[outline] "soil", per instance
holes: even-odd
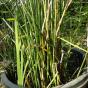
[[[7,88],[1,81],[0,79],[0,88]]]

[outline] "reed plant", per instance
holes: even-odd
[[[26,86],[27,86],[39,88],[41,87],[44,88],[49,88],[50,86],[54,86],[60,83],[60,75],[58,74],[57,67],[57,63],[59,62],[61,54],[61,46],[60,39],[57,38],[57,36],[60,36],[60,32],[59,30],[64,16],[67,9],[71,2],[71,0],[66,2],[64,1],[63,0],[64,5],[60,4],[62,3],[62,1],[54,0],[56,1],[50,0],[42,0],[44,1],[38,0],[26,0],[26,2],[20,1],[19,0],[19,5],[17,2],[16,8],[17,12],[16,15],[17,17],[15,21],[15,37],[16,43],[15,41],[16,49],[17,66],[18,80],[18,85],[23,85],[23,81]],[[29,79],[29,83],[28,81]]]
[[[81,48],[80,47],[65,39],[60,36],[61,35],[60,30],[64,29],[63,28],[63,23],[64,16],[65,16],[68,9],[68,8],[72,2],[72,0],[23,0],[25,1],[21,0],[14,1],[10,0],[9,3],[12,3],[12,8],[13,6],[12,12],[8,7],[8,11],[10,11],[12,15],[11,16],[11,17],[1,19],[3,20],[3,21],[8,27],[12,34],[10,40],[14,43],[13,50],[14,53],[13,54],[16,61],[17,69],[17,74],[18,78],[17,83],[18,81],[19,88],[25,87],[29,88],[49,88],[60,84],[61,82],[61,73],[58,73],[57,69],[57,65],[59,61],[60,63],[61,51],[61,41],[63,41],[86,52],[87,52],[85,49]],[[9,22],[9,21],[13,23],[12,24],[10,23]],[[11,43],[9,42],[8,42],[9,44]]]

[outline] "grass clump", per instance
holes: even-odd
[[[16,1],[10,0],[11,1],[7,1],[7,2],[9,5],[8,5],[5,3],[6,1],[2,1],[6,4],[3,5],[5,6],[4,13],[6,9],[8,13],[9,11],[9,15],[7,18],[7,14],[6,12],[4,18],[2,15],[1,19],[3,22],[5,26],[5,31],[7,27],[7,31],[8,30],[10,34],[6,33],[9,36],[7,37],[6,38],[6,42],[9,46],[11,42],[11,49],[9,48],[5,53],[7,52],[8,55],[6,56],[7,55],[2,56],[3,54],[0,56],[12,59],[16,62],[17,68],[17,72],[18,80],[17,80],[19,87],[23,87],[30,88],[28,87],[35,88],[47,88],[55,86],[61,83],[61,71],[63,72],[62,70],[58,73],[57,69],[57,65],[60,61],[61,55],[61,40],[63,46],[66,45],[62,42],[68,43],[68,45],[73,46],[82,50],[87,53],[88,51],[80,47],[76,44],[74,42],[78,41],[76,40],[73,42],[73,36],[78,37],[77,31],[78,33],[81,23],[79,23],[78,27],[75,23],[76,23],[80,20],[77,19],[74,23],[76,25],[67,26],[69,22],[69,21],[73,21],[73,19],[76,19],[75,16],[70,17],[69,16],[74,15],[74,13],[71,13],[70,9],[71,11],[72,0],[24,0],[26,1],[20,0]],[[65,33],[64,34],[64,30],[68,28],[69,29],[73,28],[72,29],[72,31],[70,33],[67,29]],[[11,5],[11,9],[9,6],[10,4]],[[80,12],[81,14],[81,10],[80,8]],[[65,73],[62,73],[62,74],[63,75]],[[79,8],[80,7],[76,8],[79,9]],[[70,41],[67,40],[72,40]],[[75,31],[74,29],[75,27]],[[67,32],[67,36],[66,34]]]

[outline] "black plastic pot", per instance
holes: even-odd
[[[88,88],[88,72],[83,73],[82,75],[75,79],[63,85],[60,85],[52,88]],[[86,71],[88,69],[87,67]]]
[[[63,79],[65,78],[62,74],[64,73],[62,73],[60,77],[61,77],[61,81],[63,85],[61,85],[53,88],[88,88],[88,67],[84,69],[86,70],[84,71],[83,69],[80,76],[75,79],[76,75],[77,77],[78,70],[72,78],[73,73],[77,70],[78,67],[79,69],[84,59],[85,53],[83,51],[76,48],[72,48],[70,51],[71,53],[69,59],[68,57],[67,66],[67,78],[68,76],[69,80],[65,82],[62,81],[66,81]],[[72,79],[72,81],[68,82],[68,81]],[[86,64],[86,62],[83,63]],[[67,82],[69,83],[66,83]]]
[[[3,85],[4,84],[6,87],[7,88],[18,88],[18,85],[15,84],[10,81],[7,77],[5,71],[3,71],[0,73],[1,77],[1,81]]]

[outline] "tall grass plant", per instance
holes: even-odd
[[[70,45],[80,49],[87,53],[88,53],[85,49],[81,48],[77,45],[76,46],[73,42],[69,42],[69,41],[64,38],[61,36],[61,32],[59,31],[63,30],[64,26],[63,27],[64,22],[64,18],[72,2],[72,0],[27,0],[23,1],[23,0],[14,1],[10,0],[9,3],[11,4],[12,2],[12,5],[11,5],[13,9],[12,10],[8,7],[6,6],[11,14],[11,17],[4,18],[4,16],[2,20],[6,25],[4,26],[8,27],[12,34],[9,42],[7,43],[10,44],[10,40],[13,44],[14,42],[13,51],[15,53],[11,54],[15,56],[13,57],[11,56],[10,58],[15,58],[17,67],[18,84],[20,88],[23,87],[25,87],[30,88],[28,87],[35,88],[48,88],[52,87],[61,83],[60,79],[60,75],[57,70],[57,63],[60,62],[61,50],[61,42],[59,41],[64,41],[64,42],[69,44]],[[74,33],[75,36],[77,29]]]

